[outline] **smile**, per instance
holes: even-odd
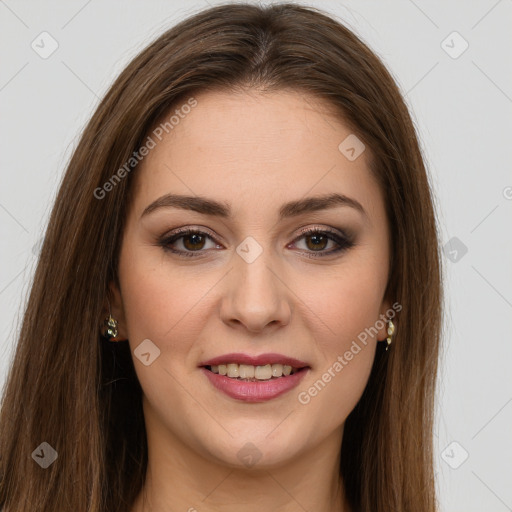
[[[256,356],[240,353],[236,354],[226,354],[200,363],[199,368],[215,391],[219,391],[231,398],[245,402],[263,402],[274,399],[286,393],[297,386],[300,382],[311,369],[307,363],[281,354],[263,354]]]
[[[230,364],[225,364],[206,366],[207,369],[216,374],[234,379],[250,381],[261,381],[274,379],[288,376],[296,373],[300,369],[289,365],[278,364],[270,364],[254,366],[254,365],[232,363]]]

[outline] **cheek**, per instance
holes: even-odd
[[[144,246],[139,249],[127,247],[121,255],[120,272],[123,300],[123,304],[129,339],[134,342],[149,338],[165,347],[168,340],[176,338],[174,333],[184,330],[181,326],[200,304],[201,300],[205,295],[215,284],[214,278],[207,272],[194,278],[190,272],[183,272],[179,267],[170,265],[164,252],[160,257],[155,257],[155,251],[149,251]],[[186,338],[181,341],[186,342]]]
[[[348,351],[351,355],[349,360],[346,352],[336,355],[325,367],[321,368],[297,390],[296,395],[297,411],[302,421],[309,425],[309,430],[320,437],[326,436],[344,423],[360,399],[367,384],[375,354],[375,345],[364,346],[360,344],[359,348],[354,347]]]
[[[317,368],[297,392],[297,400],[301,407],[305,407],[312,421],[318,421],[313,418],[324,418],[317,424],[320,430],[332,428],[342,423],[358,402],[368,381],[374,359],[377,340],[378,321],[381,303],[382,277],[375,266],[362,266],[348,265],[342,269],[338,268],[329,278],[322,277],[321,281],[311,274],[301,280],[304,291],[301,295],[301,299],[310,311],[308,315],[309,321],[308,329],[314,335],[319,357]]]
[[[374,327],[379,318],[383,289],[383,277],[376,266],[348,264],[335,269],[329,275],[325,271],[304,273],[299,282],[301,290],[298,294],[306,310],[310,310],[308,317],[312,323],[309,327],[313,333],[318,333],[324,348],[323,352],[341,352],[349,348],[352,340],[365,338],[364,333],[367,332],[367,341],[370,345],[373,337],[376,342],[376,334],[369,328]]]
[[[317,314],[309,316],[311,324],[307,327],[314,336],[319,360],[314,370],[296,392],[296,401],[305,421],[310,423],[319,434],[325,435],[342,424],[358,402],[367,384],[375,356],[376,344],[376,335],[370,329],[378,319],[380,302],[376,289],[372,283],[372,279],[364,280],[359,277],[352,277],[347,274],[344,278],[338,277],[329,281],[329,285],[323,287],[323,294],[318,291],[305,294],[304,302]]]
[[[217,280],[207,272],[194,278],[191,274],[169,264],[164,255],[155,259],[154,251],[149,251],[144,247],[138,250],[136,244],[133,249],[127,247],[122,255],[119,268],[127,333],[137,376],[146,398],[154,410],[160,410],[175,431],[180,431],[183,427],[180,415],[172,415],[169,411],[185,411],[189,406],[190,396],[180,383],[185,381],[192,367],[190,361],[194,353],[193,349],[204,324],[205,308],[208,302],[208,291],[213,288]],[[157,348],[157,357],[150,356],[153,362],[147,365],[137,356],[137,349],[148,338]]]

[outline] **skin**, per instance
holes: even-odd
[[[143,403],[149,450],[148,478],[131,511],[238,511],[243,503],[245,511],[278,510],[348,511],[338,470],[344,422],[360,398],[368,379],[378,340],[386,339],[385,326],[373,337],[323,389],[306,404],[299,403],[297,394],[311,387],[353,343],[364,329],[371,327],[391,306],[383,297],[388,280],[389,230],[382,193],[369,170],[369,150],[351,162],[337,148],[352,131],[328,110],[327,104],[293,91],[272,92],[248,91],[239,93],[211,92],[195,95],[198,104],[149,154],[137,169],[136,194],[128,216],[121,249],[119,273],[120,289],[112,285],[112,314],[119,322],[119,338],[128,338],[132,353],[147,338],[159,348],[161,354],[147,367],[134,355],[134,365],[144,393]],[[198,367],[199,362],[230,352],[242,352],[252,355],[275,352],[306,361],[311,369],[297,388],[266,402],[248,403],[230,398],[214,388]],[[143,210],[159,197],[170,192],[211,198],[231,205],[233,218],[223,218],[170,207],[160,208],[141,218]],[[336,192],[351,197],[362,205],[368,217],[349,206],[339,206],[278,221],[279,207],[286,202]],[[343,229],[354,233],[354,246],[332,255],[307,258],[337,248],[336,241],[319,242],[298,233],[304,227]],[[216,237],[198,242],[185,237],[173,242],[174,249],[200,254],[188,258],[164,251],[158,239],[180,227],[193,227]],[[235,250],[248,235],[258,242],[263,252],[251,263],[247,263]],[[261,459],[249,468],[237,455],[249,442],[256,446]]]

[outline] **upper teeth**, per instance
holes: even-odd
[[[289,365],[275,364],[269,364],[261,366],[257,366],[242,364],[231,363],[231,364],[212,365],[210,368],[213,373],[217,373],[221,375],[226,375],[233,378],[250,379],[254,378],[258,380],[267,380],[275,377],[288,376],[294,371],[298,370]]]

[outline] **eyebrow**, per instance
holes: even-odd
[[[159,209],[170,207],[186,210],[194,211],[206,215],[210,215],[228,219],[232,216],[232,211],[229,204],[203,197],[173,194],[165,194],[146,207],[141,216],[141,218]],[[362,205],[356,200],[345,195],[336,193],[305,198],[285,203],[280,207],[279,214],[279,220],[298,216],[307,213],[329,209],[342,206],[348,206],[358,211],[368,220],[368,215]]]

